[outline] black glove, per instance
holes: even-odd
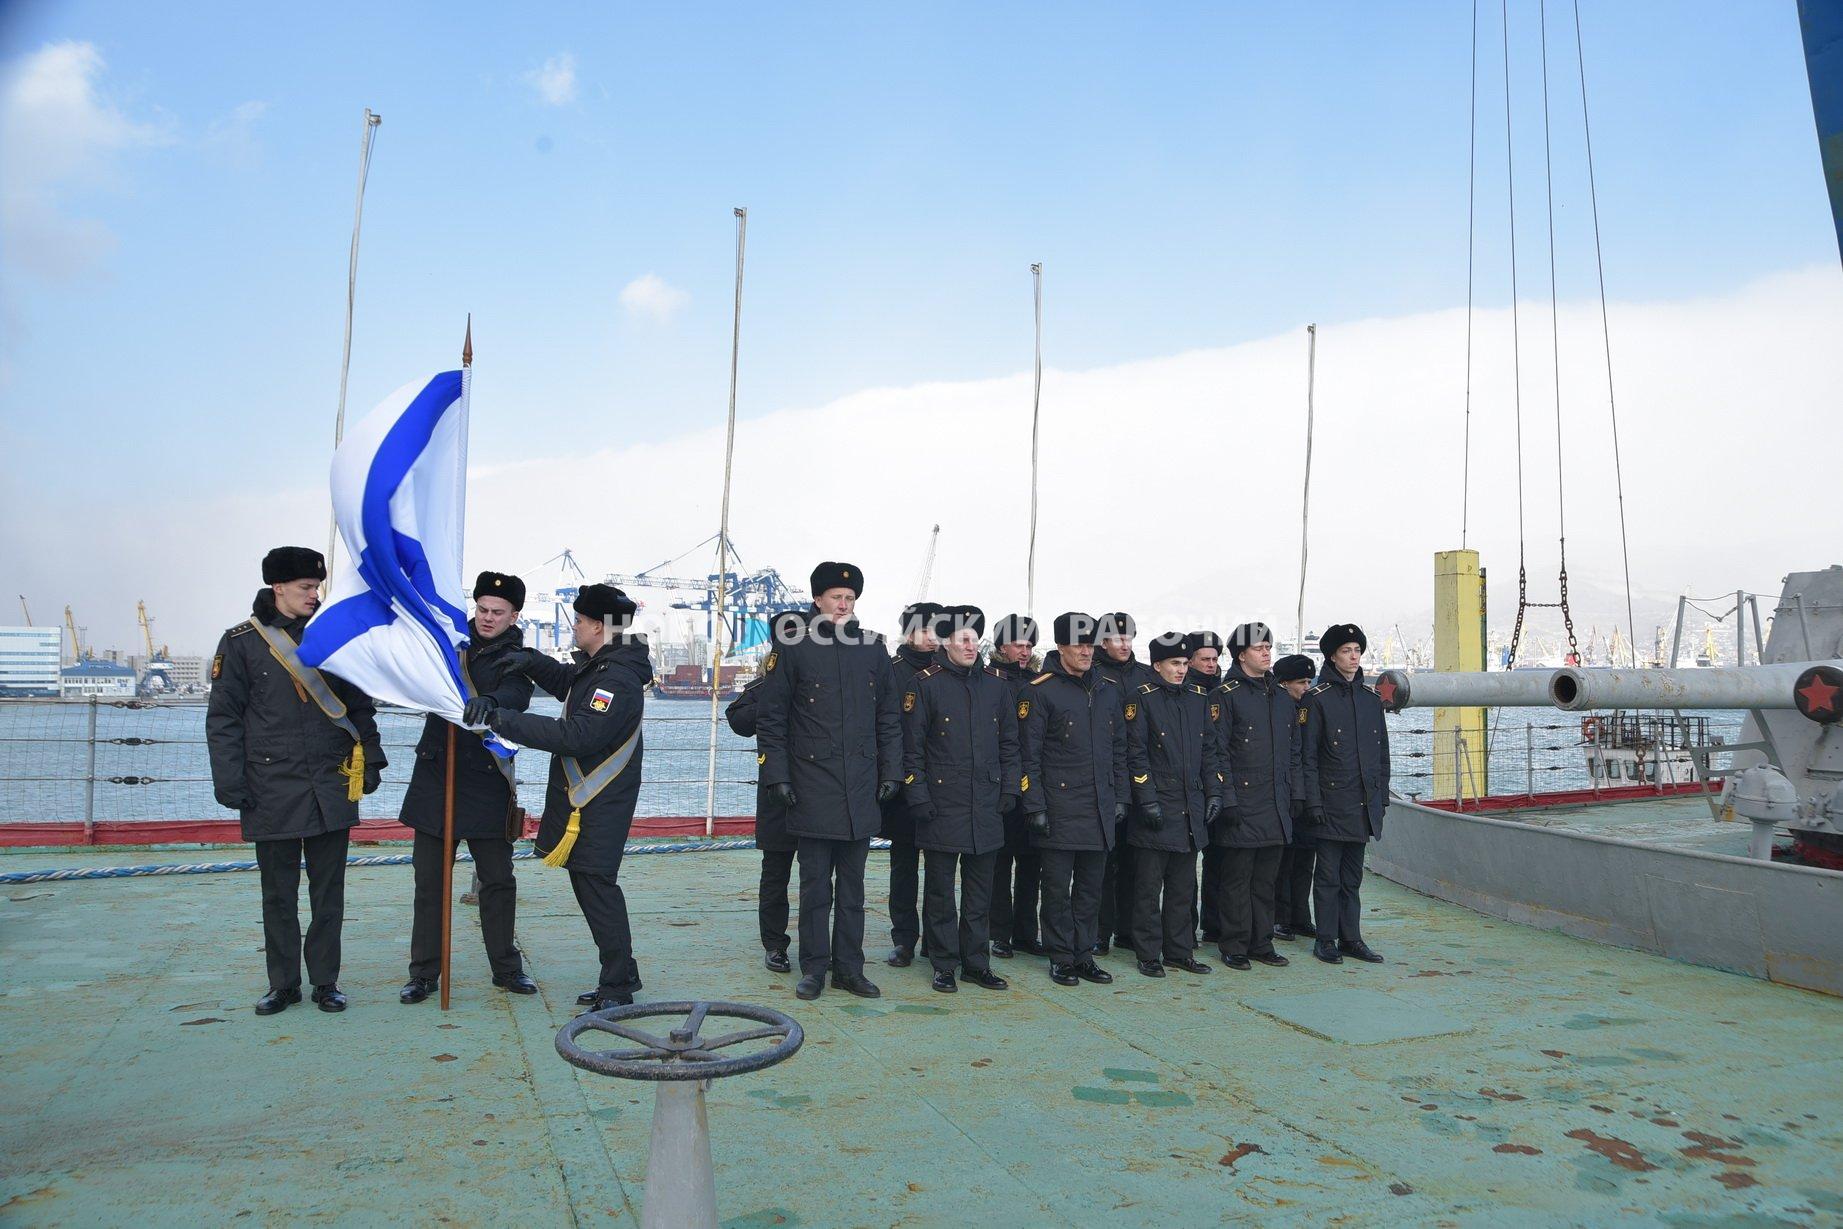
[[[910,817],[919,823],[931,822],[934,818],[934,812],[932,806],[925,801],[917,803],[913,802],[908,805]]]
[[[1222,801],[1218,798],[1209,798],[1206,803],[1205,817],[1206,825],[1214,823],[1222,811]]]
[[[380,786],[382,767],[368,762],[364,770],[362,793],[368,796]]]
[[[1047,836],[1050,831],[1050,825],[1046,811],[1031,812],[1026,821],[1027,827],[1030,832],[1038,836]]]
[[[1222,808],[1219,817],[1220,821],[1226,831],[1233,831],[1241,825],[1241,816],[1238,807],[1231,807]]]
[[[1123,802],[1116,802],[1114,808],[1114,821],[1116,826],[1122,823],[1126,820],[1128,813],[1128,805]]]
[[[879,784],[876,797],[879,803],[887,802],[894,798],[903,786],[900,781],[884,781]]]
[[[527,673],[531,665],[546,656],[537,650],[529,647],[516,647],[505,651],[504,660],[507,669],[520,673]]]
[[[1303,800],[1299,799],[1290,800],[1289,817],[1297,822],[1306,816],[1306,806]]]
[[[1013,793],[1005,793],[1001,798],[1001,814],[1010,815],[1017,809],[1021,802],[1021,795]]]
[[[1320,825],[1324,823],[1325,819],[1325,813],[1322,807],[1311,806],[1307,810],[1306,819],[1309,824]]]
[[[1139,816],[1142,826],[1148,830],[1157,830],[1162,826],[1163,818],[1162,807],[1158,802],[1154,801],[1149,803],[1143,804],[1139,807]]]
[[[494,698],[484,695],[476,695],[467,701],[463,710],[463,721],[467,726],[474,727],[488,725],[497,706]]]
[[[776,806],[782,809],[790,809],[797,803],[797,798],[791,784],[783,782],[768,786],[768,797]]]

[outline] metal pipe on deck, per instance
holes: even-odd
[[[1383,671],[1377,678],[1376,688],[1391,711],[1414,707],[1550,707],[1549,683],[1554,671],[1537,669],[1490,672],[1411,671],[1391,669]]]
[[[1794,709],[1794,688],[1800,675],[1815,665],[1843,666],[1843,661],[1768,664],[1734,668],[1645,669],[1637,670],[1614,668],[1585,669],[1566,667],[1553,671],[1549,693],[1554,706],[1566,711],[1628,708],[1647,709]]]

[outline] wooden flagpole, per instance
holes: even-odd
[[[447,727],[444,792],[443,833],[443,871],[441,916],[440,997],[440,1010],[447,1011],[450,1005],[450,982],[453,912],[453,879],[455,852],[454,816],[455,798],[456,726],[451,721]],[[471,334],[471,314],[469,314],[463,346],[462,367],[470,368],[472,357]]]
[[[440,1008],[446,1012],[450,1005],[450,961],[452,941],[453,883],[455,848],[454,820],[455,798],[456,727],[450,722],[447,727],[443,830],[443,866],[440,977]]]

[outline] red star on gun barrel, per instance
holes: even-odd
[[[1837,712],[1837,695],[1843,688],[1827,683],[1821,674],[1814,674],[1805,687],[1798,689],[1798,694],[1805,699],[1807,714],[1813,715]]]
[[[1394,704],[1397,687],[1393,680],[1385,676],[1376,684],[1375,691],[1387,707]]]

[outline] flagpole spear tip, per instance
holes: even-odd
[[[468,313],[462,356],[462,367],[470,367],[473,355],[471,337],[471,313]]]

